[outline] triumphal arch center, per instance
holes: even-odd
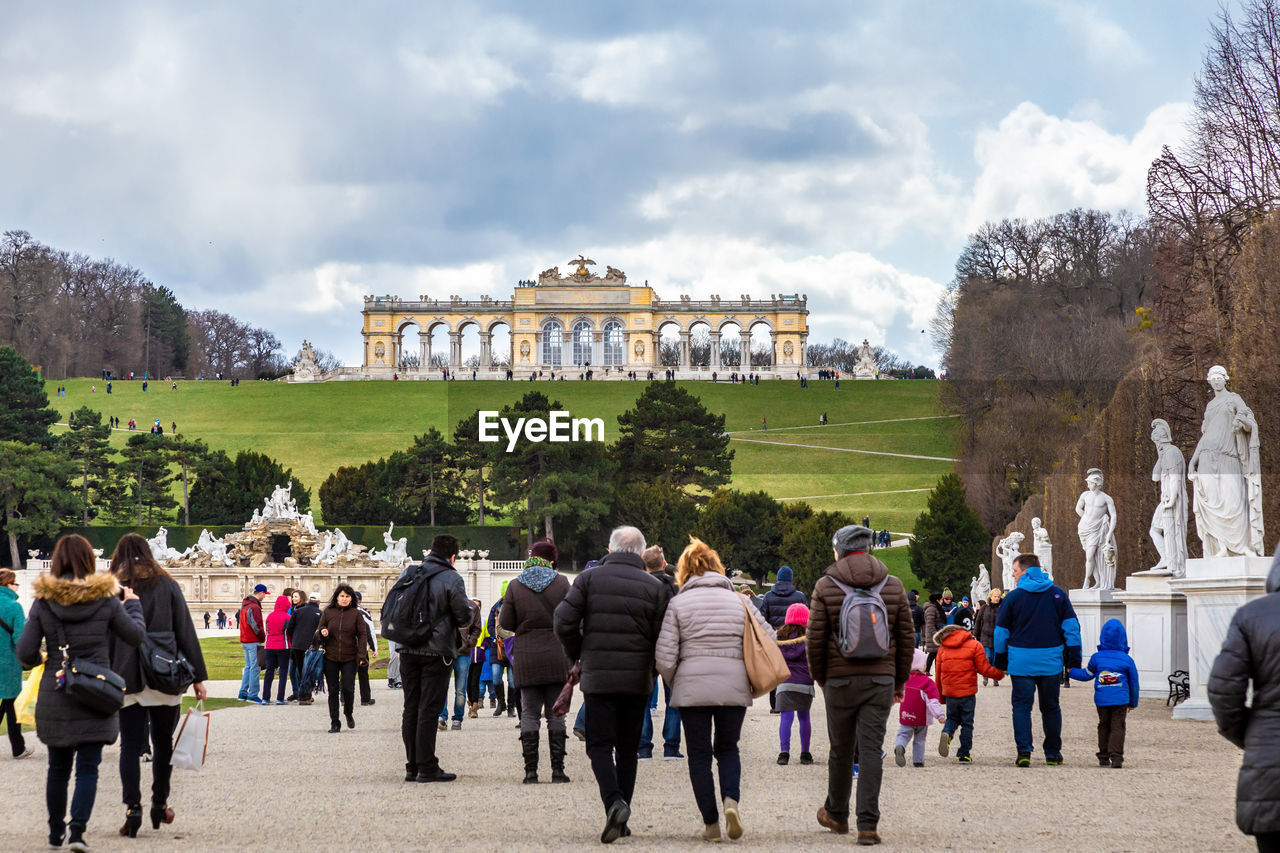
[[[484,378],[503,378],[508,368],[519,378],[540,371],[575,378],[589,368],[595,378],[622,378],[628,374],[673,369],[684,379],[739,371],[771,376],[792,376],[804,367],[807,341],[807,296],[796,294],[757,299],[744,294],[732,299],[714,295],[702,302],[683,295],[675,302],[661,300],[652,286],[628,284],[626,273],[608,266],[603,277],[589,269],[596,263],[579,255],[566,276],[556,266],[541,273],[535,281],[520,281],[509,299],[432,299],[425,295],[414,301],[392,296],[365,296],[363,313],[363,364],[328,378],[439,378],[445,367],[468,374],[474,369]],[[472,326],[480,333],[479,367],[463,366],[462,335]],[[673,329],[679,334],[678,363],[664,364],[660,355],[660,334]],[[510,351],[494,353],[493,334],[504,325],[509,331]],[[759,346],[752,356],[752,333],[767,329],[770,352],[762,357]],[[710,338],[710,347],[695,347],[693,341]]]

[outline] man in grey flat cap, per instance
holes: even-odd
[[[902,700],[914,650],[914,625],[905,589],[899,579],[888,574],[887,566],[870,554],[873,532],[862,525],[847,525],[836,532],[832,541],[835,561],[813,587],[806,644],[811,676],[823,689],[830,745],[828,795],[816,818],[821,825],[839,834],[848,833],[853,764],[857,753],[859,768],[856,802],[856,820],[859,844],[878,844],[879,798],[882,774],[882,750],[888,718],[894,703]]]

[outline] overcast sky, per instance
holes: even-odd
[[[115,257],[175,290],[188,308],[215,307],[276,331],[291,354],[304,337],[356,364],[363,293],[508,298],[515,282],[583,253],[655,286],[661,297],[807,292],[813,340],[871,338],[916,361],[937,362],[924,330],[967,234],[987,219],[1052,214],[1078,205],[1143,212],[1145,171],[1161,145],[1180,139],[1215,4],[1200,2],[835,2],[333,3],[42,3],[10,8],[0,35],[0,229],[20,228],[59,248]]]

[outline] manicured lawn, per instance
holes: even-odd
[[[47,384],[51,403],[63,416],[83,404],[126,422],[133,417],[143,431],[158,417],[166,430],[176,421],[180,433],[205,440],[211,447],[232,452],[250,448],[271,455],[293,470],[314,493],[332,470],[383,456],[409,445],[414,437],[433,425],[450,436],[455,423],[479,409],[500,409],[534,388],[560,402],[575,417],[602,417],[608,441],[617,437],[617,415],[629,408],[646,385],[642,382],[341,382],[295,386],[277,382],[245,382],[235,389],[224,382],[181,381],[177,392],[159,380],[144,395],[140,382],[115,382],[110,396],[101,380],[75,379]],[[805,390],[793,381],[773,381],[751,386],[704,382],[681,383],[713,411],[725,414],[734,449],[733,488],[765,490],[779,499],[803,497],[817,508],[844,511],[860,519],[870,514],[873,526],[906,533],[923,507],[927,491],[952,465],[955,420],[940,418],[939,383],[931,381],[842,382],[838,391],[832,382],[814,382]],[[939,457],[934,460],[844,452],[850,449]],[[113,433],[113,446],[124,447],[128,431]],[[68,397],[52,396],[58,384],[67,386]],[[820,414],[826,412],[829,426],[817,427]],[[768,431],[761,430],[761,418],[768,418]]]
[[[237,680],[241,678],[244,665],[243,647],[235,637],[207,637],[201,639],[201,646],[210,680]],[[370,672],[370,677],[386,678],[386,648],[384,640],[378,643],[383,655],[374,660]]]

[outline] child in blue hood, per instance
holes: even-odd
[[[1085,668],[1073,668],[1070,673],[1072,678],[1081,681],[1095,681],[1095,698],[1099,719],[1098,731],[1099,749],[1097,755],[1100,766],[1120,769],[1123,765],[1123,758],[1127,711],[1137,707],[1139,699],[1139,681],[1136,665],[1128,653],[1126,628],[1119,619],[1110,619],[1102,626],[1098,651],[1091,656]]]

